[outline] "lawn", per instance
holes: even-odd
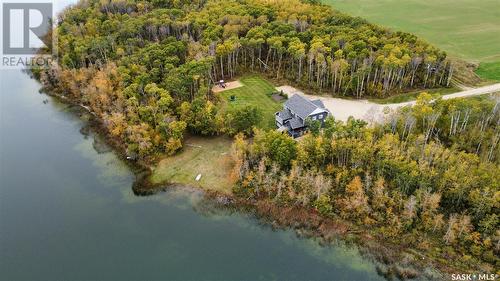
[[[240,78],[240,82],[244,85],[242,87],[230,90],[219,93],[225,104],[229,109],[249,105],[253,105],[261,110],[263,118],[259,126],[260,128],[267,129],[271,129],[275,127],[275,113],[283,108],[281,102],[277,102],[269,95],[276,91],[275,87],[268,81],[257,75],[251,75]],[[230,97],[234,95],[236,100],[232,101],[231,102]]]
[[[500,66],[500,0],[383,0],[321,0],[326,4],[330,4],[336,9],[352,15],[359,16],[371,21],[393,29],[413,33],[420,36],[435,45],[446,51],[453,56],[474,62],[489,63],[495,63],[493,68],[498,70]],[[499,80],[498,73],[494,71],[490,72],[488,67],[477,73],[487,79],[493,76]]]
[[[230,179],[231,162],[229,156],[232,140],[231,138],[223,136],[219,137],[201,137],[191,136],[186,139],[183,150],[174,156],[163,158],[154,169],[150,179],[152,183],[177,183],[226,193],[230,193],[233,183]],[[200,181],[195,180],[198,174],[202,175]]]

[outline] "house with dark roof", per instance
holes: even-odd
[[[283,110],[276,113],[275,115],[276,125],[279,130],[288,132],[288,134],[295,138],[304,134],[307,130],[306,120],[320,121],[323,127],[324,122],[330,113],[325,107],[321,100],[310,100],[300,95],[294,95],[287,100],[283,107]]]

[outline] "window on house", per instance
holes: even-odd
[[[323,115],[322,114],[318,116],[318,119],[321,119],[319,120],[323,119]]]
[[[316,120],[316,116],[313,116],[312,119],[313,121]]]

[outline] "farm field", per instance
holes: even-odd
[[[276,91],[275,87],[271,83],[257,75],[249,75],[239,79],[243,86],[238,88],[221,92],[220,95],[227,107],[239,107],[249,105],[253,105],[261,110],[263,118],[259,126],[264,129],[274,128],[275,124],[274,114],[281,109],[282,106],[280,102],[275,101],[270,94]],[[234,101],[229,100],[231,96],[235,97]]]
[[[500,81],[500,62],[494,62],[490,63],[486,62],[488,63],[481,63],[480,67],[476,71],[478,75],[486,79]]]
[[[500,80],[497,71],[495,75],[494,69],[500,68],[500,0],[397,0],[321,0],[326,4],[330,4],[336,9],[349,14],[362,17],[370,21],[393,29],[413,33],[446,51],[449,55],[478,63],[488,63],[488,67],[478,72],[481,77],[492,80]]]

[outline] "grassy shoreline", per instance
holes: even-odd
[[[189,136],[185,141],[185,145],[183,149],[174,156],[164,157],[160,157],[156,164],[151,165],[152,173],[148,180],[154,185],[161,185],[167,183],[172,183],[186,185],[201,188],[205,190],[217,191],[226,194],[230,194],[234,182],[230,178],[231,160],[229,156],[229,152],[232,141],[229,137],[224,136],[214,137],[205,137]],[[197,175],[202,175],[198,182],[196,179]]]

